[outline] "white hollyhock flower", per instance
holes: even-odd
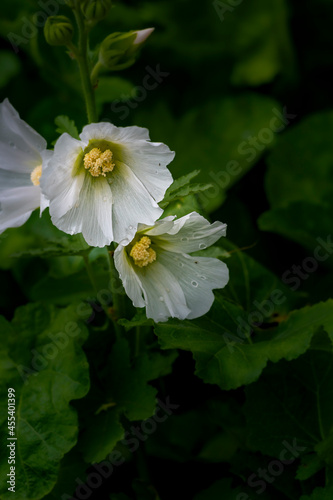
[[[35,209],[39,207],[43,211],[49,203],[41,193],[39,182],[42,170],[42,164],[46,162],[52,153],[46,150],[46,141],[22,119],[6,98],[0,105],[0,234],[8,228],[20,226],[25,223]]]
[[[192,319],[203,315],[209,311],[214,300],[212,289],[222,288],[228,283],[229,273],[226,264],[215,258],[195,257],[187,254],[204,249],[216,242],[219,238],[226,235],[226,225],[219,222],[210,223],[197,213],[193,212],[175,221],[173,216],[158,221],[151,227],[140,224],[135,237],[130,244],[124,243],[119,244],[114,255],[115,264],[123,283],[126,292],[133,302],[135,307],[146,307],[146,314],[156,322],[166,321],[170,317]]]
[[[109,123],[89,124],[84,127],[79,140],[73,138],[66,133],[59,138],[55,146],[54,154],[41,178],[41,186],[50,201],[50,212],[53,223],[64,232],[71,234],[81,233],[89,245],[101,247],[114,241],[119,242],[125,239],[129,242],[134,236],[139,222],[151,225],[161,216],[162,212],[157,203],[162,200],[166,190],[172,182],[172,177],[166,166],[175,156],[165,144],[149,142],[149,134],[146,129],[137,127],[117,127]]]

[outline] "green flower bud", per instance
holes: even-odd
[[[112,1],[110,0],[84,0],[81,4],[81,9],[84,16],[87,21],[94,21],[96,22],[102,20],[108,13],[111,7]]]
[[[131,66],[135,61],[139,50],[142,45],[149,36],[153,32],[154,28],[151,28],[143,30],[137,31],[132,31],[125,33],[114,33],[105,38],[100,47],[99,56],[99,62],[104,66],[111,70],[115,71],[125,69]]]
[[[59,15],[61,16],[52,16],[48,17],[44,27],[44,35],[46,40],[50,45],[57,46],[66,45],[72,40],[74,29],[70,19],[65,16]]]

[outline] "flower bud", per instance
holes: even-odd
[[[44,32],[45,38],[48,44],[55,46],[67,45],[72,39],[74,30],[73,26],[69,18],[65,16],[61,15],[59,16],[52,16],[48,17],[44,27]]]
[[[114,33],[106,37],[104,41],[102,42],[99,53],[99,60],[101,64],[111,70],[115,71],[125,69],[131,66],[135,62],[139,49],[151,33],[153,32],[154,28],[148,28],[148,29],[123,33]]]
[[[96,22],[102,20],[108,13],[111,7],[112,1],[110,0],[84,0],[81,4],[81,9],[84,16],[87,21],[94,21]]]

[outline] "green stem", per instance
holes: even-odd
[[[97,116],[94,90],[91,82],[89,65],[88,60],[88,30],[84,23],[81,11],[78,6],[77,6],[74,12],[79,32],[79,38],[77,60],[80,72],[82,87],[85,101],[88,120],[89,123],[97,122]]]
[[[112,305],[113,313],[113,319],[117,335],[122,336],[123,332],[123,328],[117,324],[117,320],[125,317],[125,311],[123,297],[122,292],[122,285],[119,276],[118,272],[115,267],[113,256],[113,251],[111,251],[106,247],[108,254],[109,259],[110,283],[110,290],[111,288],[113,307]]]
[[[91,83],[94,87],[97,83],[98,77],[99,72],[102,67],[102,65],[99,60],[97,62],[91,72],[91,77],[90,75]]]
[[[89,256],[86,254],[84,254],[83,257],[88,276],[91,283],[97,300],[98,300],[99,290],[96,282],[95,277],[91,264],[89,260]],[[107,306],[103,304],[101,304],[105,313],[108,319],[110,316]]]

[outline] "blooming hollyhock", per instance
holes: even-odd
[[[194,212],[176,220],[171,216],[158,221],[151,227],[140,224],[135,237],[129,244],[119,244],[114,254],[115,264],[123,283],[126,292],[136,307],[146,307],[147,317],[152,318],[157,322],[165,321],[170,317],[181,319],[192,319],[203,315],[208,312],[214,300],[212,289],[222,288],[228,283],[229,273],[226,264],[215,258],[195,257],[187,254],[204,249],[226,234],[226,225],[219,222],[211,224],[199,214]]]
[[[41,207],[41,213],[48,204],[40,189],[39,182],[42,170],[42,163],[46,161],[52,153],[46,150],[46,141],[22,119],[6,98],[0,105],[0,234],[8,228],[20,226],[26,222],[34,209]]]
[[[114,241],[119,242],[123,240],[132,241],[139,222],[152,225],[160,216],[162,211],[156,202],[162,200],[166,190],[172,182],[172,177],[166,166],[175,156],[165,144],[149,142],[148,130],[137,127],[117,127],[109,123],[98,123],[85,126],[79,140],[73,138],[66,133],[59,138],[55,145],[54,154],[43,173],[41,180],[41,188],[50,201],[50,212],[53,223],[60,229],[69,234],[81,233],[89,245],[101,247]]]

